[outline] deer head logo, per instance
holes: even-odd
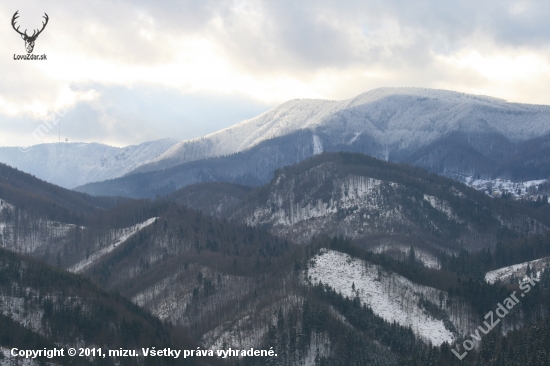
[[[47,25],[49,18],[45,12],[45,22],[42,23],[43,25],[41,30],[34,30],[32,35],[30,37],[27,33],[26,29],[24,33],[19,31],[19,25],[16,29],[16,20],[19,16],[17,10],[12,18],[12,26],[16,32],[20,34],[22,38],[25,42],[26,49],[29,54],[33,52],[34,45],[37,38]]]

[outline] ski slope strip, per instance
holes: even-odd
[[[380,267],[342,253],[330,250],[323,250],[320,254],[313,258],[313,264],[308,270],[307,275],[309,280],[315,284],[320,282],[331,287],[344,296],[350,298],[359,297],[362,303],[370,307],[374,313],[391,323],[396,322],[403,326],[410,326],[414,333],[421,338],[435,345],[439,345],[445,342],[452,343],[456,338],[451,331],[446,328],[443,322],[427,314],[417,305],[422,296],[428,300],[439,298],[441,292],[432,288],[415,284],[401,276],[385,271]]]
[[[157,218],[155,217],[147,220],[143,222],[130,227],[119,230],[120,235],[113,239],[111,244],[92,254],[88,258],[81,261],[70,267],[68,271],[75,273],[80,273],[84,271],[90,267],[94,264],[100,259],[107,254],[111,252],[115,249],[122,244],[132,236],[144,228],[154,223]]]

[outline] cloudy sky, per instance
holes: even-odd
[[[58,114],[61,127],[61,138],[71,141],[94,141],[121,146],[167,137],[185,139],[201,136],[254,116],[286,100],[300,98],[346,99],[377,87],[400,86],[439,88],[500,97],[513,102],[550,104],[550,3],[546,0],[452,1],[430,0],[297,0],[168,0],[160,1],[94,0],[86,2],[63,0],[2,0],[0,9],[0,146],[58,141],[58,128],[53,126],[40,140],[30,135],[40,124]],[[17,21],[20,30],[40,28],[44,11],[49,15],[49,23],[36,42],[34,54],[47,54],[47,61],[15,61],[13,55],[26,54],[24,42],[11,26],[12,15],[18,10],[20,17]]]

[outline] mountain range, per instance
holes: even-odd
[[[446,138],[464,138],[473,149],[489,159],[501,159],[515,153],[513,147],[522,142],[548,135],[550,131],[550,107],[512,103],[494,98],[441,90],[410,88],[382,88],[370,91],[348,100],[340,101],[314,100],[292,100],[270,110],[259,116],[198,139],[180,142],[152,161],[136,169],[135,173],[163,169],[191,161],[232,154],[247,150],[267,140],[289,135],[298,131],[306,130],[314,133],[312,154],[325,150],[332,151],[339,148],[371,155],[384,160],[405,161],[421,148],[429,147]],[[444,167],[448,170],[460,168],[451,166]]]
[[[276,169],[296,163],[323,151],[358,152],[388,161],[403,162],[460,180],[470,177],[509,179],[516,182],[548,178],[550,174],[550,106],[511,103],[495,98],[441,90],[413,88],[383,88],[370,91],[348,100],[339,101],[317,100],[290,100],[256,117],[203,137],[179,142],[166,139],[123,148],[115,148],[97,144],[55,144],[37,145],[25,154],[16,148],[0,147],[0,161],[59,185],[95,195],[124,195],[132,197],[152,197],[169,193],[186,185],[202,182],[217,181],[259,186],[268,182]]]
[[[8,165],[0,163],[0,365],[17,363],[9,353],[12,347],[90,347],[139,349],[143,347],[215,350],[273,349],[276,355],[257,357],[158,359],[142,356],[77,359],[77,364],[157,364],[242,366],[441,365],[549,365],[550,321],[550,209],[547,159],[550,107],[508,103],[498,99],[436,90],[403,88],[374,90],[347,101],[297,100],[286,103],[252,119],[199,139],[181,142],[163,140],[122,149],[93,144],[58,144],[34,146],[24,158],[4,147],[14,160]],[[488,184],[484,193],[460,181],[496,177],[532,181],[517,186],[506,182],[514,194]],[[67,364],[67,358],[29,361],[26,365]],[[488,311],[500,319],[495,328],[487,324]],[[46,176],[25,172],[21,162],[26,163]],[[54,178],[64,182],[64,187],[51,182]],[[56,164],[62,156],[68,164]]]
[[[97,143],[56,143],[35,145],[28,149],[16,147],[0,147],[0,162],[30,173],[39,178],[63,187],[71,189],[87,183],[106,180],[122,176],[145,163],[157,157],[174,145],[178,141],[169,139],[162,139],[137,145],[120,148]]]
[[[222,181],[248,185],[261,185],[268,182],[277,168],[293,164],[323,151],[358,152],[385,160],[406,163],[461,180],[467,177],[495,178],[500,177],[516,181],[546,179],[550,174],[548,159],[550,151],[550,107],[545,106],[510,103],[499,99],[440,90],[408,88],[385,88],[371,91],[346,101],[302,100],[291,100],[254,118],[201,138],[177,143],[159,156],[117,179],[80,186],[76,190],[97,195],[125,195],[133,197],[153,197],[158,194],[165,194],[187,185],[200,182]]]

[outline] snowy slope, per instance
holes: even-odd
[[[538,196],[536,187],[548,181],[546,179],[526,181],[524,182],[513,182],[509,180],[500,178],[496,179],[474,179],[471,176],[464,179],[464,183],[477,190],[482,191],[491,196],[501,196],[503,193],[510,194],[515,198],[524,198],[531,199]]]
[[[380,267],[342,253],[330,250],[323,250],[311,261],[313,262],[307,272],[307,278],[311,283],[316,284],[320,282],[331,287],[344,296],[351,298],[358,297],[361,301],[372,309],[374,313],[391,323],[392,321],[404,326],[410,326],[415,334],[435,345],[439,345],[445,342],[451,343],[456,339],[456,335],[446,328],[443,321],[436,319],[418,306],[421,296],[434,304],[439,304],[440,299],[447,299],[447,294],[432,288],[416,284],[403,277],[385,270]],[[457,318],[450,314],[450,322],[458,324]],[[459,329],[467,325],[457,325]]]
[[[254,226],[265,223],[265,217],[274,221],[274,225],[291,226],[299,222],[327,216],[335,214],[340,209],[346,209],[361,204],[361,206],[375,209],[379,208],[372,196],[380,195],[379,194],[382,181],[376,179],[357,176],[351,176],[346,179],[336,180],[334,184],[336,192],[340,193],[340,197],[337,197],[328,202],[324,202],[320,199],[302,206],[297,202],[293,202],[288,213],[281,209],[274,212],[271,208],[258,208],[247,221],[247,224]],[[272,204],[284,201],[284,197],[275,191],[270,198],[269,204]]]
[[[133,235],[142,229],[154,223],[157,218],[153,217],[143,222],[127,228],[117,230],[119,234],[109,245],[92,254],[87,258],[75,264],[68,269],[70,272],[77,273],[81,273],[94,264],[105,255],[111,252]]]
[[[519,283],[523,281],[527,275],[527,271],[528,267],[535,273],[538,278],[542,270],[547,269],[550,265],[550,257],[546,257],[539,259],[535,260],[501,268],[491,271],[486,273],[485,277],[485,281],[492,284],[498,281],[506,282],[513,281]]]
[[[464,248],[479,249],[479,245],[497,244],[496,230],[505,227],[520,234],[544,234],[548,229],[547,222],[542,222],[535,216],[531,217],[519,212],[498,212],[494,206],[487,213],[487,217],[492,217],[492,223],[482,229],[476,226],[477,218],[463,209],[464,205],[471,206],[481,206],[476,201],[467,199],[465,194],[456,189],[448,189],[438,184],[417,190],[414,179],[420,186],[426,184],[411,175],[412,180],[403,180],[396,175],[392,178],[377,179],[386,175],[377,170],[367,171],[363,170],[369,163],[365,160],[355,164],[344,164],[334,155],[319,156],[290,168],[282,169],[270,183],[255,194],[251,194],[241,207],[237,207],[229,217],[252,226],[262,227],[277,235],[286,237],[296,242],[307,243],[313,236],[324,235],[331,236],[340,235],[356,240],[362,240],[370,236],[394,234],[410,236],[413,231],[417,239],[422,236],[424,244],[442,249],[446,248],[432,239],[432,235],[454,242]],[[403,244],[408,249],[411,245],[407,239]],[[461,199],[450,199],[449,193]]]
[[[0,199],[0,247],[19,253],[26,254],[67,269],[73,272],[82,272],[101,258],[123,243],[134,234],[155,222],[155,217],[129,227],[117,228],[93,228],[49,220],[39,216],[35,216],[32,212],[20,209]],[[61,253],[69,254],[64,256],[61,262]]]
[[[133,146],[121,148],[95,143],[64,143],[42,144],[33,146],[30,151],[24,152],[17,147],[0,147],[0,162],[7,164],[18,169],[32,174],[39,178],[66,188],[72,188],[87,183],[120,177],[139,166],[160,155],[176,143],[176,140],[162,139]]]
[[[358,139],[368,136],[379,148],[373,155],[386,159],[394,151],[417,149],[455,131],[470,133],[488,133],[504,135],[512,141],[522,141],[550,133],[550,107],[510,103],[499,99],[449,91],[413,88],[382,88],[370,91],[350,100],[338,101],[316,100],[291,100],[256,117],[198,139],[179,142],[152,162],[136,170],[139,171],[157,170],[189,161],[230,154],[248,149],[263,141],[305,129],[322,134],[331,141],[331,145],[359,143]],[[316,146],[320,146],[321,141],[317,137]]]
[[[289,134],[298,130],[314,126],[326,116],[336,112],[340,106],[339,102],[319,100],[291,100],[252,119],[246,120],[235,125],[200,138],[179,142],[160,156],[152,161],[151,165],[137,169],[137,171],[144,171],[155,170],[159,167],[173,166],[184,162],[197,160],[210,157],[226,155],[246,150],[265,140]]]
[[[394,207],[383,207],[382,181],[371,178],[359,176],[352,176],[341,178],[336,178],[331,182],[334,189],[328,193],[327,198],[315,193],[317,187],[313,187],[312,191],[301,195],[302,200],[295,199],[301,192],[292,191],[301,183],[307,182],[311,177],[301,177],[289,182],[279,178],[275,183],[266,203],[259,205],[251,210],[247,207],[240,210],[232,217],[235,218],[244,213],[243,221],[248,225],[255,226],[272,226],[271,231],[279,235],[287,235],[291,233],[296,241],[306,242],[314,235],[328,231],[332,235],[339,234],[354,238],[376,229],[379,222],[388,220],[392,222],[396,222],[402,220],[402,214]],[[347,209],[353,209],[353,214],[341,222],[334,220],[338,213]],[[322,187],[323,179],[314,180],[317,185]],[[331,175],[319,173],[327,179]],[[379,220],[375,223],[370,223],[371,215],[373,220]],[[396,183],[387,183],[397,188]],[[364,223],[368,221],[370,225]]]

